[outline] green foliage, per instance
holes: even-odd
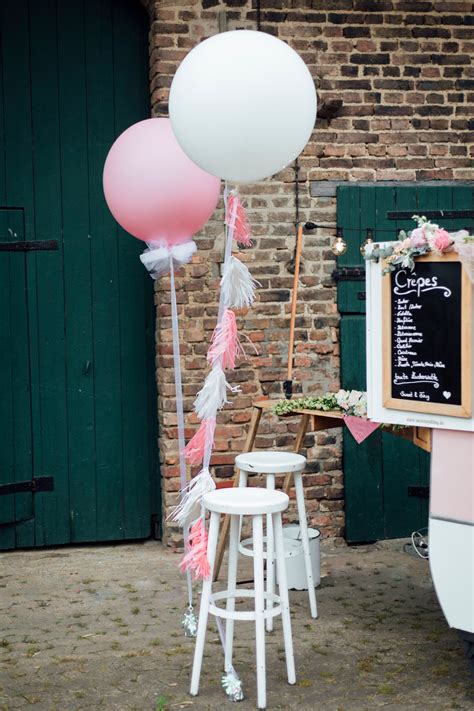
[[[328,411],[335,410],[341,410],[337,402],[335,394],[331,393],[327,393],[320,397],[305,397],[289,400],[282,400],[276,403],[276,404],[271,410],[272,413],[280,416],[283,415],[288,415],[297,410],[303,409]]]

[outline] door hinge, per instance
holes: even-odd
[[[459,219],[474,218],[474,210],[436,210],[428,211],[417,209],[417,213],[429,219]],[[411,219],[413,216],[414,210],[409,211],[399,211],[387,212],[387,219],[394,220]]]
[[[365,267],[341,267],[334,270],[333,269],[332,276],[335,281],[361,281],[365,280]]]
[[[6,495],[22,493],[29,493],[50,492],[54,490],[54,478],[51,476],[45,476],[43,477],[35,477],[30,480],[5,484],[0,484],[0,495]]]
[[[57,240],[34,240],[32,241],[2,242],[0,242],[0,252],[11,251],[16,252],[56,250],[59,249]]]

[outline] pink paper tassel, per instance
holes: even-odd
[[[181,562],[180,567],[182,573],[188,570],[191,572],[195,580],[210,578],[210,568],[207,555],[208,541],[208,537],[203,517],[199,517],[192,525],[190,530],[189,541],[185,554]]]
[[[212,365],[221,358],[221,365],[223,369],[234,369],[236,357],[245,355],[239,340],[235,315],[232,310],[226,309],[223,314],[222,319],[214,331],[210,347],[207,354],[208,360]]]
[[[202,463],[206,446],[212,447],[216,424],[216,418],[209,418],[202,421],[200,427],[188,443],[183,451],[184,456],[187,462],[192,465],[198,465]]]
[[[238,194],[231,193],[228,197],[227,204],[227,215],[228,213],[227,223],[228,227],[233,230],[233,237],[238,243],[248,247],[252,246],[251,236],[252,236],[249,222],[246,211]]]

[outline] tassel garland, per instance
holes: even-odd
[[[187,462],[192,465],[198,465],[202,463],[206,446],[208,446],[213,442],[216,424],[216,418],[214,417],[202,420],[200,427],[185,447],[184,452],[184,456]]]
[[[252,245],[251,236],[252,238],[251,230],[246,211],[238,194],[230,193],[227,202],[227,209],[228,217],[226,221],[229,228],[232,232],[232,237],[240,244],[247,247],[251,247]]]
[[[208,361],[213,365],[220,360],[222,368],[226,368],[232,370],[235,368],[235,360],[238,355],[246,356],[240,342],[237,330],[236,318],[234,312],[227,308],[223,314],[222,319],[214,331],[212,338],[212,342],[207,355]]]
[[[180,565],[181,572],[189,570],[192,574],[195,580],[209,578],[210,574],[210,568],[207,555],[208,539],[204,518],[201,515],[191,526],[188,546]]]
[[[227,399],[227,390],[236,393],[240,392],[240,386],[232,386],[227,382],[223,369],[216,364],[207,376],[202,389],[198,393],[194,405],[194,410],[199,419],[203,420],[215,417],[217,412],[229,402]]]
[[[179,503],[173,510],[170,515],[171,519],[183,527],[199,514],[197,507],[201,505],[202,497],[207,493],[215,489],[215,485],[208,468],[203,468],[187,485],[181,492],[181,499]]]
[[[232,255],[225,265],[224,263],[223,274],[221,281],[221,287],[224,304],[227,308],[239,308],[248,307],[252,305],[255,299],[255,288],[260,285],[251,275],[246,265]]]

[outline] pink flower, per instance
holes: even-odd
[[[421,247],[427,244],[427,239],[425,233],[424,227],[418,227],[411,232],[410,240],[411,246],[416,248]]]
[[[394,252],[398,254],[411,247],[411,242],[410,238],[406,238],[406,239],[397,243],[394,249]]]
[[[452,240],[449,234],[446,230],[442,229],[438,229],[435,233],[432,241],[432,245],[435,250],[441,252],[448,248],[451,244]]]

